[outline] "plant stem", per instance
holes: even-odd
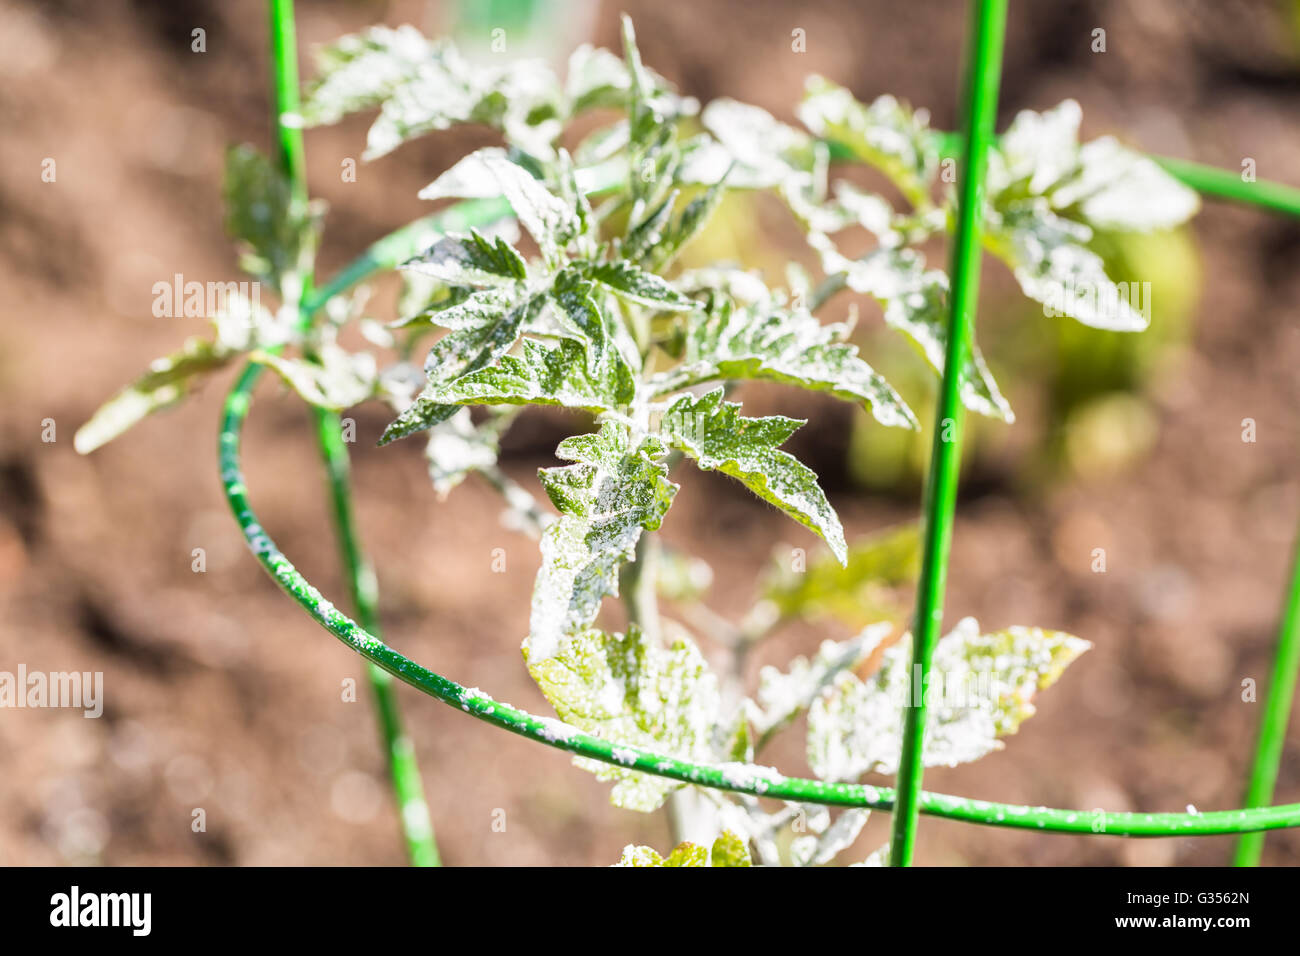
[[[635,625],[643,632],[651,643],[657,644],[662,639],[656,587],[659,543],[651,531],[643,531],[637,542],[633,560],[625,564],[620,573],[620,591],[630,625]]]
[[[925,530],[913,630],[912,673],[918,675],[922,691],[906,710],[892,831],[891,867],[911,865],[923,771],[923,748],[926,718],[925,693],[933,652],[942,624],[944,590],[959,477],[962,421],[961,385],[978,300],[984,173],[996,116],[1007,0],[974,0],[969,31],[963,98],[965,145],[960,171],[956,225],[951,252],[951,287],[947,345],[925,496]]]
[[[418,866],[439,866],[440,860],[412,742],[404,732],[392,677],[371,662],[368,671],[402,829],[411,863]],[[377,634],[377,584],[357,538],[351,503],[348,454],[337,413],[313,407],[320,451],[327,471],[340,553],[356,611],[367,629]],[[305,151],[300,120],[294,8],[292,0],[270,0],[269,6],[276,116],[277,158],[295,203],[306,204],[308,196],[305,174]],[[300,326],[309,327],[313,309],[305,307],[313,283],[310,274],[303,278]],[[327,299],[318,297],[316,305]]]
[[[1255,758],[1244,805],[1249,808],[1266,806],[1271,802],[1283,752],[1294,690],[1300,670],[1300,534],[1298,534],[1289,590],[1281,621],[1272,677],[1268,687]],[[1233,863],[1237,866],[1257,866],[1261,858],[1264,842],[1264,834],[1251,833],[1241,836]]]

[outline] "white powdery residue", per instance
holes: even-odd
[[[611,754],[616,761],[622,764],[630,766],[634,764],[637,760],[639,755],[636,751],[625,748],[616,747],[612,750]]]
[[[784,777],[773,768],[741,763],[731,762],[720,764],[717,768],[728,784],[739,789],[752,790],[759,794],[765,793],[772,784],[782,781]]]
[[[540,718],[540,736],[547,741],[554,743],[566,743],[581,731],[554,718]]]

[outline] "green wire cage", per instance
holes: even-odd
[[[425,668],[384,643],[378,634],[374,580],[360,549],[350,503],[347,454],[334,413],[317,411],[318,436],[330,483],[339,545],[359,623],[340,611],[301,575],[266,533],[250,505],[240,460],[240,436],[263,365],[248,364],[225,399],[218,454],[224,493],[250,547],[267,572],[319,624],[367,660],[411,862],[436,865],[439,860],[410,742],[402,729],[394,694],[393,677],[484,722],[572,754],[699,786],[805,803],[892,811],[891,865],[911,864],[919,814],[991,826],[1064,833],[1151,837],[1241,834],[1235,859],[1238,866],[1258,863],[1266,830],[1300,826],[1300,803],[1270,807],[1300,662],[1300,559],[1292,570],[1258,742],[1243,809],[1176,813],[1111,812],[1012,805],[923,791],[921,752],[926,720],[924,700],[907,709],[896,789],[786,777],[769,768],[750,765],[704,765],[595,737],[515,708]],[[923,506],[922,559],[914,619],[913,666],[925,680],[940,627],[960,463],[962,407],[958,389],[977,309],[984,174],[996,116],[1008,0],[972,0],[961,101],[962,129],[945,143],[945,152],[958,158],[957,214],[950,261],[952,285],[946,359],[936,411],[935,440]],[[483,226],[511,213],[504,200],[473,200],[413,223],[378,242],[330,281],[306,294],[300,320],[305,324],[332,297],[374,273],[404,261],[442,233]],[[1300,190],[1265,182],[1245,182],[1236,174],[1179,160],[1157,159],[1168,172],[1203,194],[1300,218]],[[299,103],[292,0],[273,0],[269,3],[278,116],[294,115]],[[305,198],[302,133],[294,123],[278,122],[279,159],[296,192]]]

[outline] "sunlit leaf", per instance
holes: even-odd
[[[683,760],[709,762],[717,758],[720,699],[717,681],[696,646],[684,637],[663,648],[646,639],[637,628],[631,628],[627,635],[588,630],[567,635],[550,655],[543,657],[533,652],[531,642],[525,645],[525,658],[532,675],[563,722],[617,744],[651,749]],[[574,763],[595,773],[599,779],[615,781],[610,800],[616,805],[646,813],[658,808],[669,793],[685,785],[678,781],[579,757]]]
[[[857,347],[845,341],[850,328],[843,325],[821,325],[806,309],[794,307],[734,307],[728,299],[719,305],[694,317],[687,332],[681,365],[654,377],[650,384],[653,394],[666,394],[694,384],[727,379],[755,379],[778,382],[816,391],[823,391],[866,407],[882,425],[916,428],[916,417],[885,380],[859,357]]]
[[[1034,713],[1033,695],[1052,684],[1072,661],[1089,648],[1089,643],[1066,633],[1016,626],[981,635],[976,622],[967,617],[937,643],[932,664],[932,681],[924,691],[929,709],[923,757],[925,766],[949,766],[972,761],[1002,747],[1001,738],[1016,732],[1022,722]],[[817,775],[825,780],[852,780],[869,771],[890,774],[897,772],[904,714],[914,692],[909,636],[885,650],[879,670],[865,680],[848,671],[841,672],[812,704],[808,721],[808,760]]]
[[[657,529],[679,487],[667,479],[667,469],[661,460],[667,450],[657,438],[649,437],[634,443],[628,425],[607,420],[597,432],[565,439],[556,450],[556,456],[575,463],[538,472],[546,492],[562,516],[542,534],[542,562],[534,587],[528,649],[530,662],[537,664],[558,653],[564,636],[582,631],[594,620],[604,596],[618,594],[618,572],[644,531]]]
[[[856,630],[877,621],[896,619],[904,610],[895,593],[897,588],[914,582],[919,572],[920,558],[919,528],[915,523],[861,538],[849,542],[846,564],[811,556],[805,565],[793,571],[787,567],[788,553],[762,581],[762,597],[773,603],[780,617],[818,620],[829,616]]]
[[[847,555],[841,523],[818,484],[814,473],[788,453],[777,450],[804,422],[783,417],[745,418],[739,414],[740,405],[723,401],[724,390],[719,388],[699,397],[685,395],[676,400],[664,415],[659,428],[668,442],[694,459],[702,470],[716,470],[735,478],[758,495],[822,537],[842,562]]]

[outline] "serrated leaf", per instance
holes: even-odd
[[[725,830],[715,839],[710,852],[710,864],[714,867],[751,867],[752,863],[747,845],[742,839],[730,830]]]
[[[1034,711],[1032,696],[1054,682],[1071,662],[1091,646],[1087,642],[1064,633],[1016,626],[981,636],[976,622],[968,617],[937,643],[931,671],[943,684],[931,683],[925,692],[929,710],[923,757],[925,766],[950,766],[974,760],[1003,746],[1000,738],[1013,733]],[[841,672],[814,703],[809,713],[808,760],[815,773],[824,780],[852,780],[869,771],[890,774],[897,772],[904,711],[912,695],[910,636],[885,650],[879,670],[864,681],[851,672]]]
[[[574,208],[554,195],[525,169],[509,159],[505,151],[497,148],[484,148],[464,158],[419,193],[420,198],[430,200],[442,198],[505,198],[523,226],[538,244],[548,262],[557,262],[560,248],[581,231],[582,224]]]
[[[669,311],[684,311],[695,307],[696,303],[677,290],[665,280],[654,274],[643,270],[625,260],[593,263],[587,270],[588,275],[621,298],[652,308]]]
[[[1112,137],[1104,137],[1079,145],[1081,110],[1076,101],[1068,100],[1042,113],[1027,110],[1018,113],[990,156],[989,193],[995,206],[1038,195],[1049,199],[1053,211],[1098,230],[1143,231],[1172,228],[1186,221],[1200,208],[1196,192],[1172,177],[1149,158],[1128,149]]]
[[[928,128],[929,114],[923,110],[914,110],[890,96],[882,95],[868,105],[858,102],[849,91],[815,75],[807,81],[805,98],[796,111],[800,119],[817,137],[831,141],[850,152],[854,157],[879,169],[891,179],[913,206],[922,207],[929,204],[928,190],[938,164],[938,153]]]
[[[717,681],[696,646],[683,636],[666,647],[657,646],[633,626],[626,635],[587,630],[567,635],[551,655],[539,658],[526,642],[524,651],[529,671],[563,722],[616,744],[651,749],[684,760],[710,762],[717,757],[716,729],[721,704]],[[669,793],[685,785],[681,782],[579,757],[574,763],[595,773],[599,779],[616,781],[610,797],[614,805],[647,813],[658,808]]]
[[[816,475],[790,454],[777,450],[805,421],[776,416],[749,419],[739,415],[740,404],[724,402],[722,387],[697,398],[687,394],[676,400],[664,415],[659,428],[668,442],[694,459],[702,470],[717,470],[737,479],[759,496],[821,536],[841,562],[847,557],[842,525],[816,481]]]
[[[523,294],[517,285],[492,287],[475,291],[460,287],[450,290],[448,295],[416,314],[392,323],[391,328],[417,329],[423,327],[440,327],[454,331],[478,328],[494,320],[515,305]]]
[[[587,354],[582,345],[571,340],[562,340],[553,348],[529,339],[523,339],[521,356],[505,356],[496,364],[462,376],[444,384],[431,387],[426,396],[430,401],[456,405],[551,405],[600,412],[615,409],[631,400],[634,385],[626,366],[621,363],[606,363],[604,376],[589,368]]]
[[[295,199],[287,179],[269,159],[248,145],[232,147],[227,153],[223,187],[226,210],[226,228],[241,245],[240,268],[276,289],[286,301],[296,301],[301,293],[302,277],[311,271],[319,236],[323,205],[318,202],[307,203]]]
[[[596,433],[568,438],[556,449],[556,456],[576,464],[538,471],[544,488],[561,515],[541,536],[542,564],[535,581],[527,646],[530,662],[539,663],[558,653],[564,636],[584,630],[594,620],[604,596],[618,594],[618,569],[630,556],[643,531],[657,529],[679,487],[667,479],[667,469],[661,460],[667,450],[657,438],[647,437],[634,444],[627,424],[607,420]]]
[[[512,304],[503,304],[499,310],[485,312],[486,318],[481,324],[465,326],[449,332],[435,343],[427,356],[425,368],[430,381],[421,395],[388,426],[380,440],[381,445],[428,428],[445,420],[455,413],[458,406],[440,401],[433,397],[445,385],[495,362],[509,350],[527,324],[534,319],[544,306],[546,299],[543,293],[533,293],[521,288],[522,297]]]
[[[559,310],[562,325],[569,330],[573,338],[587,346],[594,368],[606,363],[610,337],[610,331],[604,314],[593,296],[595,285],[573,268],[566,268],[557,274],[551,289],[551,297]],[[619,358],[616,354],[608,357],[613,360]],[[626,373],[630,379],[630,370]]]
[[[400,268],[424,274],[450,285],[479,287],[506,284],[527,278],[527,270],[522,256],[499,236],[490,240],[476,230],[472,230],[468,236],[449,235],[443,237],[422,253],[402,264]]]
[[[1104,259],[1089,247],[1095,229],[1143,231],[1174,227],[1189,218],[1200,206],[1195,192],[1172,178],[1149,159],[1129,151],[1109,137],[1078,145],[1081,110],[1076,102],[1068,100],[1045,112],[1024,111],[1018,114],[990,157],[986,245],[1011,267],[1026,296],[1045,304],[1047,314],[1068,315],[1085,325],[1116,331],[1140,331],[1149,324],[1149,311],[1134,309],[1132,288],[1115,284],[1105,273]]]
[[[655,376],[650,382],[653,395],[662,395],[696,384],[725,379],[738,380],[752,379],[772,381],[828,393],[868,408],[880,424],[916,428],[916,417],[888,383],[858,356],[857,347],[845,341],[850,329],[841,324],[823,326],[805,309],[760,304],[738,308],[725,298],[721,305],[693,317],[685,339],[682,365]]]
[[[767,664],[760,671],[760,682],[757,698],[750,710],[750,718],[755,731],[762,737],[769,736],[809,708],[826,687],[842,672],[853,669],[870,657],[893,631],[893,624],[885,622],[865,628],[856,638],[841,642],[825,640],[811,660],[801,656],[795,657],[784,671]]]
[[[748,867],[753,866],[747,846],[741,838],[729,830],[725,830],[715,839],[710,850],[690,842],[680,843],[666,859],[648,846],[629,845],[624,848],[619,862],[614,866],[635,867],[677,867],[681,866],[702,867]]]
[[[1104,260],[1087,246],[1093,234],[1089,226],[1060,217],[1052,212],[1046,199],[1033,198],[1018,201],[990,213],[985,241],[992,251],[1008,263],[1025,295],[1044,304],[1047,315],[1066,315],[1085,325],[1113,331],[1142,331],[1148,326],[1150,317],[1132,306],[1129,288],[1116,285],[1106,274]]]
[[[438,57],[438,50],[414,27],[406,25],[395,28],[379,25],[356,34],[346,35],[318,49],[316,54],[317,76],[307,87],[301,112],[306,125],[318,125],[336,122],[348,114],[379,105],[399,86],[417,76],[421,69]]]
[[[905,249],[879,249],[858,260],[850,260],[838,253],[831,241],[813,233],[809,239],[821,254],[824,268],[828,275],[843,275],[847,286],[855,291],[871,296],[882,304],[886,323],[906,335],[940,376],[946,361],[948,317],[948,277],[940,270],[926,270],[920,253]],[[1009,422],[1014,421],[1014,414],[993,378],[977,345],[972,342],[963,372],[960,391],[964,405],[973,411]]]
[[[818,620],[829,616],[856,630],[878,621],[895,619],[906,610],[894,594],[897,589],[915,582],[920,566],[919,526],[915,523],[856,539],[850,543],[846,564],[814,557],[796,571],[789,570],[783,561],[776,566],[778,570],[765,576],[760,589],[764,599],[773,603],[779,617]]]

